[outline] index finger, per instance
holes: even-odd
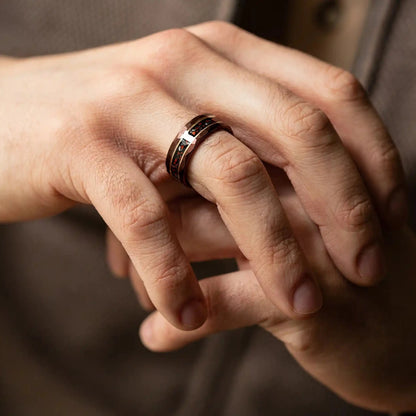
[[[111,150],[105,152],[100,145],[93,157],[88,157],[89,167],[88,174],[84,176],[84,185],[85,199],[91,202],[122,244],[138,273],[142,276],[152,302],[172,324],[184,330],[194,329],[202,324],[206,318],[206,305],[198,283],[189,263],[174,233],[168,218],[168,211],[160,195],[147,177],[130,158]]]

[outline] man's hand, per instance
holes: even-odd
[[[384,281],[375,288],[360,288],[350,284],[339,273],[328,256],[318,229],[307,216],[298,199],[283,175],[275,171],[273,175],[285,210],[289,213],[289,220],[323,291],[325,305],[319,313],[307,319],[295,320],[290,319],[267,300],[252,272],[236,246],[226,237],[219,244],[229,254],[239,257],[240,271],[202,280],[201,286],[209,306],[208,319],[202,327],[192,332],[182,332],[168,324],[157,311],[152,314],[142,324],[140,333],[143,343],[150,349],[156,351],[166,351],[179,348],[191,342],[216,332],[259,324],[284,343],[295,358],[309,373],[349,402],[378,411],[388,411],[395,412],[416,410],[416,302],[416,236],[406,228],[387,235],[387,253],[390,272]],[[212,215],[208,226],[218,237],[226,231],[219,218]],[[192,241],[194,247],[201,247],[199,237],[190,230],[183,230],[181,241]],[[191,258],[196,256],[190,247],[185,247]]]
[[[192,330],[204,322],[207,312],[202,292],[170,222],[166,203],[196,194],[173,184],[164,167],[165,156],[172,140],[184,124],[199,113],[213,113],[235,130],[235,137],[224,131],[215,133],[201,144],[190,163],[187,178],[200,197],[215,204],[228,230],[247,259],[267,297],[288,316],[297,318],[316,312],[322,305],[321,294],[292,230],[262,160],[286,170],[307,213],[318,226],[331,257],[347,278],[361,285],[374,284],[383,274],[380,226],[367,186],[384,220],[402,219],[405,203],[400,196],[403,183],[398,155],[386,131],[357,83],[347,74],[285,49],[275,47],[232,26],[215,22],[191,28],[165,31],[132,42],[63,55],[8,61],[0,66],[0,221],[17,221],[55,214],[78,203],[86,203],[94,206],[125,249],[152,302],[174,326]],[[295,63],[280,74],[274,69],[285,61]]]

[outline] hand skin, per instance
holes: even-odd
[[[305,370],[347,401],[375,411],[393,412],[416,411],[416,306],[416,236],[407,226],[386,234],[386,250],[388,259],[389,273],[377,287],[363,288],[355,286],[343,279],[328,256],[318,229],[307,216],[294,192],[278,172],[274,176],[284,209],[289,213],[289,220],[323,291],[324,307],[314,316],[304,319],[290,319],[265,298],[246,260],[239,260],[241,271],[202,280],[201,285],[209,306],[208,319],[202,327],[192,332],[183,332],[171,326],[156,310],[143,323],[140,330],[141,340],[152,351],[166,351],[176,349],[215,332],[258,324],[284,342],[289,351]],[[212,214],[207,230],[215,230],[214,234],[219,236],[226,230],[220,219]],[[190,230],[181,230],[184,239],[191,241],[194,247],[200,247],[200,238]],[[234,255],[242,257],[235,244],[227,243],[227,255],[234,249]],[[209,253],[204,253],[203,258],[210,258]],[[191,250],[190,259],[196,256]]]
[[[128,254],[134,269],[143,281],[152,302],[171,323],[182,329],[194,329],[204,322],[207,311],[202,292],[170,223],[166,201],[180,200],[195,193],[174,184],[165,171],[164,159],[171,142],[182,126],[197,114],[212,112],[234,129],[236,137],[224,131],[211,135],[199,148],[189,166],[188,179],[197,193],[217,206],[223,220],[270,299],[290,317],[300,317],[316,312],[322,305],[321,294],[290,227],[262,160],[285,170],[306,210],[319,228],[331,258],[348,279],[360,285],[372,285],[384,275],[379,219],[394,224],[404,221],[406,206],[400,160],[391,139],[358,83],[350,74],[301,54],[266,42],[228,24],[213,22],[186,29],[173,29],[130,42],[81,52],[10,61],[5,57],[0,63],[0,221],[18,221],[56,214],[78,203],[93,204]],[[255,50],[269,56],[266,65],[259,67]],[[279,64],[287,61],[293,70],[279,73]]]

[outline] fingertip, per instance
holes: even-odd
[[[139,335],[143,343],[147,346],[147,344],[151,344],[153,332],[152,323],[152,317],[148,317],[148,318],[144,320],[140,327],[139,331]]]
[[[139,336],[142,343],[145,347],[151,351],[157,352],[160,351],[157,347],[157,344],[155,340],[154,333],[154,315],[152,314],[147,318],[143,321],[139,329]]]
[[[147,349],[153,352],[166,352],[172,350],[173,348],[169,348],[169,344],[164,337],[167,322],[164,319],[157,311],[145,319],[142,323],[139,329],[139,336],[142,343]]]
[[[293,295],[293,306],[294,310],[297,314],[302,316],[309,315],[313,314],[317,312],[321,309],[323,302],[322,294],[320,289],[317,284],[314,280],[310,275],[306,274],[300,282],[296,288]]]

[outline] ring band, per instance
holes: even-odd
[[[195,117],[185,125],[184,129],[179,132],[173,141],[169,149],[166,160],[166,167],[169,174],[176,180],[187,186],[190,186],[186,176],[186,170],[192,155],[198,146],[208,137],[213,133],[220,130],[224,130],[233,135],[231,128],[218,120],[212,115],[203,114]]]

